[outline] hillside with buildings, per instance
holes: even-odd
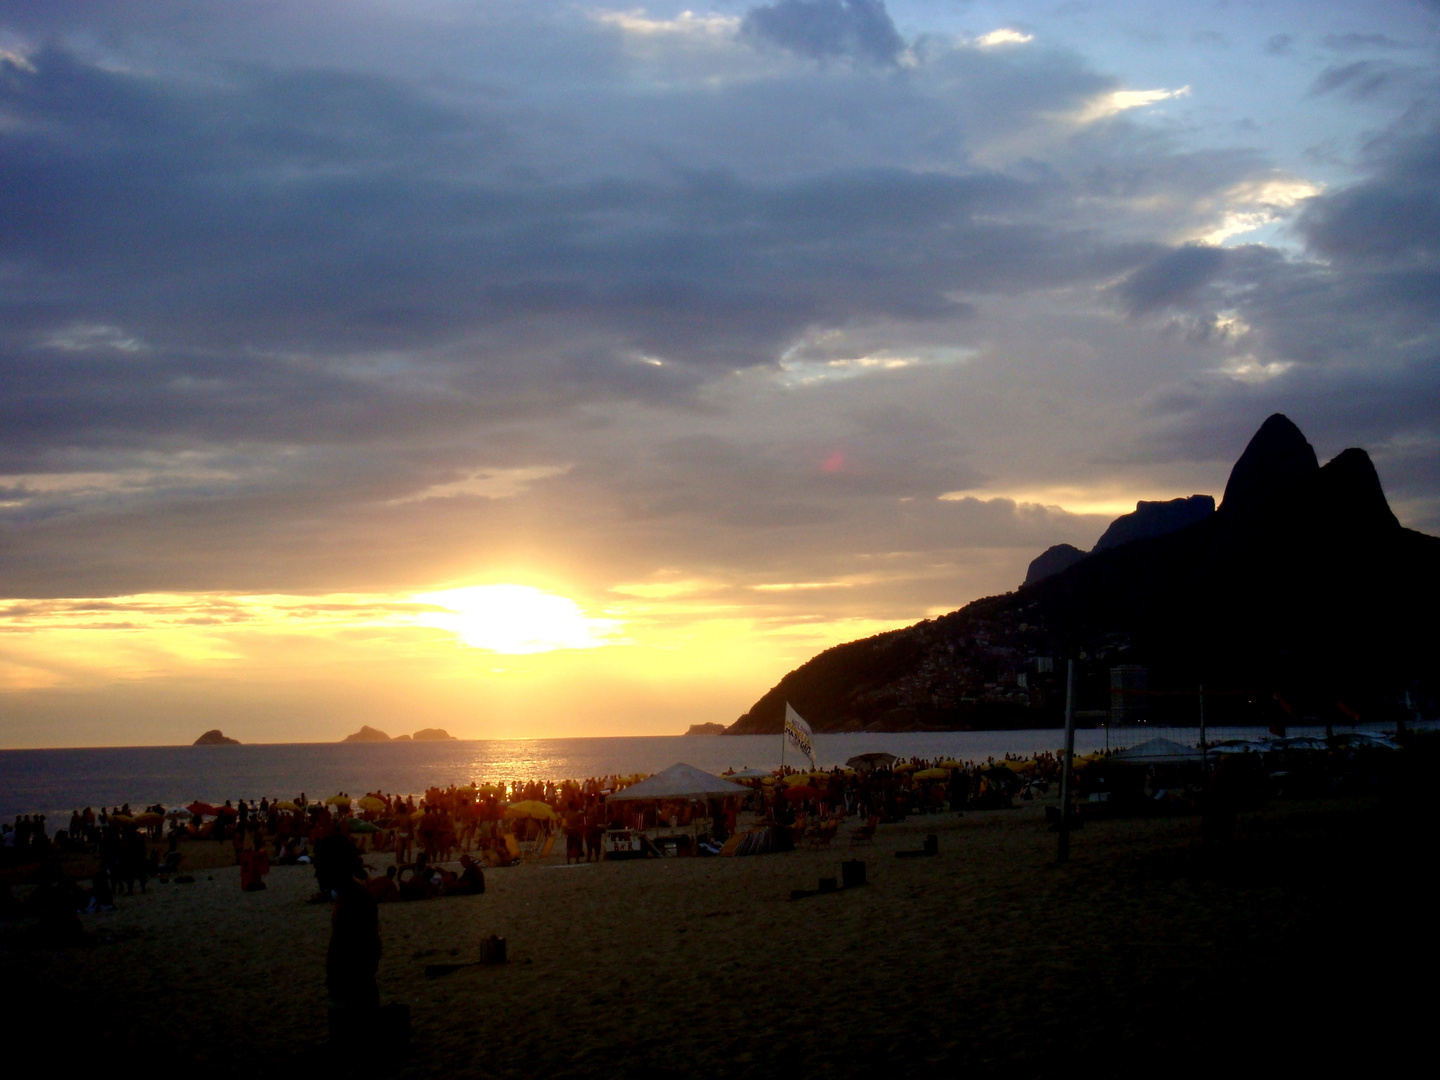
[[[1204,683],[1210,721],[1236,723],[1381,714],[1435,695],[1440,626],[1416,613],[1434,611],[1440,598],[1440,539],[1403,528],[1392,513],[1366,451],[1349,448],[1322,467],[1299,428],[1277,413],[1259,429],[1234,467],[1217,511],[1205,497],[1144,504],[1112,525],[1092,552],[1067,553],[1060,566],[1006,595],[986,598],[939,618],[829,649],[785,676],[727,730],[731,734],[779,732],[787,700],[820,732],[971,729],[1048,726],[1062,722],[1065,660],[1076,658],[1081,718],[1194,723],[1198,711],[1194,690]]]

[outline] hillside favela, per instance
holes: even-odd
[[[20,1],[0,9],[0,1017],[57,1068],[146,1068],[216,1077],[348,1073],[402,1077],[732,1077],[1392,1072],[1425,1061],[1433,1007],[1423,979],[1440,954],[1429,897],[1431,785],[1440,769],[1440,14],[1434,2],[1149,6],[773,0],[635,6],[497,2],[66,4]]]

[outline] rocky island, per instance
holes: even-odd
[[[726,728],[724,724],[710,722],[712,723],[700,723],[691,725],[685,734],[688,736],[708,736],[721,735],[726,733]]]
[[[421,742],[438,741],[457,741],[455,736],[450,735],[444,728],[423,728],[412,734],[404,734],[393,737],[384,732],[364,724],[361,729],[344,738],[341,742],[379,743],[384,742],[413,741]]]
[[[210,729],[197,738],[192,745],[199,746],[240,745],[239,740],[225,736],[220,729]]]

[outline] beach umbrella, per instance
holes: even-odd
[[[358,804],[362,809],[374,811],[379,811],[387,809],[387,805],[385,801],[379,798],[372,796],[365,796],[358,800]]]
[[[230,806],[222,806],[214,809],[214,813],[218,816],[238,816],[238,809]]]
[[[816,788],[806,785],[797,785],[788,788],[785,792],[786,799],[793,802],[800,802],[808,799],[819,798],[821,794]]]
[[[781,782],[788,787],[792,787],[804,784],[808,784],[811,778],[809,773],[796,773],[784,777]]]
[[[953,759],[947,759],[947,760],[939,762],[936,767],[946,769],[958,769],[963,767],[961,763]]]
[[[134,818],[121,814],[112,814],[109,819],[112,823],[122,825],[129,825],[134,824]]]
[[[147,812],[134,816],[133,821],[134,825],[148,826],[162,824],[165,820],[164,815],[154,812]]]
[[[381,831],[379,826],[360,819],[354,819],[349,825],[349,831],[352,833],[377,833]]]
[[[559,817],[553,807],[539,800],[523,800],[508,805],[505,810],[505,816],[512,819],[517,818],[532,818],[546,820],[555,820]]]
[[[895,755],[883,752],[871,752],[853,756],[846,761],[846,765],[865,770],[872,770],[877,768],[888,767],[897,759]]]
[[[909,762],[905,762],[895,766],[892,771],[901,773],[913,771],[917,768],[915,764]]]
[[[352,800],[347,796],[338,794],[324,800],[326,804],[338,806],[349,806]]]
[[[292,801],[288,800],[283,800],[272,804],[273,809],[288,811],[300,811],[299,805]]]
[[[218,814],[218,810],[210,804],[201,802],[197,800],[188,805],[185,809],[193,815],[208,815],[213,816]]]
[[[923,770],[914,773],[914,779],[921,780],[949,780],[949,771],[943,768],[936,767]]]

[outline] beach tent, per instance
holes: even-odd
[[[1200,751],[1164,738],[1155,738],[1116,753],[1112,756],[1112,760],[1135,763],[1156,764],[1179,764],[1202,761],[1203,756]]]
[[[868,752],[851,757],[846,761],[846,765],[862,771],[869,771],[880,768],[889,768],[896,759],[896,755],[882,752]]]
[[[678,763],[654,775],[606,797],[607,802],[643,800],[696,799],[718,798],[730,796],[747,797],[751,794],[748,788],[684,763]]]

